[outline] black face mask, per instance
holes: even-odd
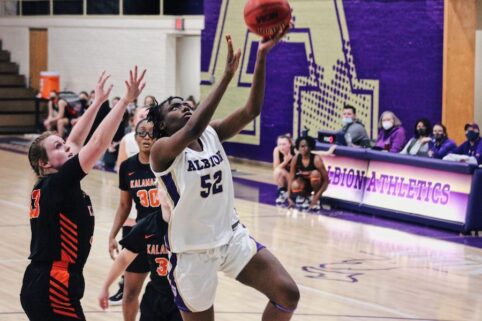
[[[439,142],[443,140],[445,137],[445,135],[443,134],[434,134],[434,137],[435,141]]]
[[[427,132],[425,128],[420,128],[416,130],[418,131],[416,132],[420,135],[418,136],[426,136],[426,132]]]
[[[469,130],[466,134],[467,139],[472,142],[476,141],[479,137],[479,132],[476,132],[472,130]]]

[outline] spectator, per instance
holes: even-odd
[[[64,133],[64,129],[65,125],[69,124],[69,120],[66,116],[67,101],[59,98],[58,94],[55,90],[50,93],[50,97],[48,105],[48,117],[44,121],[44,126],[47,131],[50,131],[55,128],[60,136],[63,137]]]
[[[157,105],[157,102],[154,96],[150,95],[146,95],[144,99],[144,103],[143,107],[151,107]]]
[[[428,156],[432,158],[443,159],[447,155],[453,152],[457,147],[454,141],[448,138],[447,129],[443,124],[435,124],[433,127],[433,138],[429,144],[429,149]]]
[[[474,123],[470,124],[466,124],[464,127],[467,139],[468,140],[461,144],[458,148],[454,150],[454,154],[462,155],[466,155],[470,157],[474,157],[477,161],[478,165],[482,163],[482,146],[480,136],[480,132],[478,124]]]
[[[343,125],[342,132],[343,132],[348,146],[359,147],[363,147],[365,148],[370,147],[370,140],[368,136],[367,132],[364,126],[357,118],[356,112],[356,108],[350,105],[345,105],[343,109],[343,120],[342,118]]]
[[[379,120],[379,133],[374,149],[388,151],[394,153],[399,153],[402,149],[406,141],[406,136],[405,131],[400,120],[393,112],[389,111],[384,111]]]
[[[290,207],[295,205],[303,209],[320,210],[319,202],[322,194],[327,188],[329,183],[327,172],[321,157],[312,153],[315,147],[316,143],[312,137],[306,136],[302,136],[297,139],[295,144],[298,151],[291,163],[290,174],[288,182],[288,200]],[[294,203],[292,199],[293,196],[297,196]],[[313,191],[313,195],[310,201],[310,196]]]
[[[276,183],[278,187],[278,193],[276,201],[276,205],[280,205],[285,202],[288,195],[287,191],[289,175],[290,167],[291,160],[294,155],[294,149],[292,145],[292,141],[290,136],[286,134],[278,136],[277,141],[277,145],[273,151],[273,176]]]
[[[432,131],[432,127],[430,121],[425,118],[420,119],[415,122],[414,136],[408,142],[400,153],[403,154],[407,154],[417,156],[428,157],[429,148],[429,144],[431,140],[430,135]]]

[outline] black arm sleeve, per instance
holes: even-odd
[[[134,226],[127,236],[122,239],[119,243],[125,248],[134,253],[140,253],[145,251],[146,249],[145,234],[146,236],[146,220],[142,219]]]
[[[66,161],[57,173],[53,174],[51,179],[53,187],[60,189],[79,183],[87,174],[83,171],[80,165],[78,154]]]

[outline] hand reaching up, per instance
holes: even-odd
[[[108,100],[110,94],[113,87],[112,83],[106,91],[104,88],[106,82],[110,77],[110,75],[107,75],[105,71],[103,71],[99,78],[95,88],[95,95],[94,99],[99,103],[101,104],[107,100]]]
[[[240,60],[241,53],[241,49],[237,49],[236,53],[234,53],[233,45],[231,35],[227,34],[229,35],[226,35],[226,39],[228,46],[228,52],[226,65],[225,69],[225,73],[229,74],[232,78],[236,72],[238,68]]]
[[[138,68],[139,67],[135,66],[134,71],[130,69],[130,77],[128,81],[125,81],[126,88],[126,92],[124,97],[129,103],[134,101],[140,94],[144,88],[146,83],[143,80],[146,73],[146,69],[145,68],[139,77],[138,72]]]

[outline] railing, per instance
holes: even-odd
[[[16,0],[0,0],[0,16],[45,16],[68,15],[112,15],[116,16],[133,15],[203,15],[203,0],[101,0]]]

